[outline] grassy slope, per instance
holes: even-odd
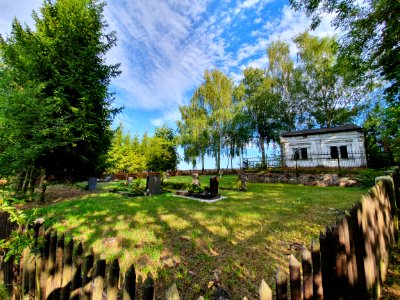
[[[203,292],[209,281],[214,279],[214,272],[218,274],[223,284],[236,295],[256,296],[259,283],[263,277],[272,287],[276,267],[287,265],[288,255],[295,252],[289,245],[296,243],[309,245],[312,238],[317,238],[320,230],[334,221],[339,210],[350,208],[366,190],[358,188],[347,188],[331,187],[327,188],[279,184],[248,184],[249,192],[221,191],[222,195],[229,198],[211,204],[175,197],[171,193],[148,197],[127,198],[119,195],[106,192],[115,183],[102,185],[100,193],[86,195],[78,198],[39,208],[37,214],[46,218],[46,223],[83,241],[85,246],[93,246],[95,252],[107,259],[119,257],[123,271],[133,262],[142,275],[151,272],[158,280],[158,290],[162,289],[176,281],[179,289],[188,299]],[[236,176],[226,176],[220,182],[220,186],[229,186],[236,180]],[[174,177],[169,180],[190,182],[190,177]],[[202,184],[207,184],[209,177],[202,176]]]

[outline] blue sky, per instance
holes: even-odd
[[[296,51],[292,40],[294,36],[306,30],[310,24],[310,20],[302,13],[293,11],[287,1],[271,0],[137,0],[109,0],[104,13],[110,29],[117,31],[118,45],[109,52],[107,59],[109,63],[121,63],[121,76],[112,81],[110,88],[115,94],[117,106],[124,106],[125,110],[115,119],[115,125],[122,121],[131,134],[141,135],[145,132],[152,134],[155,127],[165,124],[171,127],[175,127],[175,121],[180,118],[179,105],[188,104],[194,89],[201,83],[204,70],[216,67],[220,69],[237,82],[241,79],[242,70],[249,66],[265,68],[268,63],[265,52],[266,47],[269,42],[280,39],[289,42],[293,57]],[[22,22],[32,26],[31,12],[38,9],[43,1],[36,0],[0,0],[0,32],[3,36],[10,32],[12,18],[16,17]],[[319,36],[332,35],[334,31],[330,25],[331,18],[329,15],[313,34]],[[257,156],[258,152],[254,149],[249,149],[248,156]],[[209,159],[207,166],[213,168],[214,161]],[[189,168],[183,162],[179,168]],[[226,161],[221,164],[226,167]]]

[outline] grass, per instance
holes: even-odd
[[[332,224],[340,212],[352,206],[367,190],[360,188],[319,187],[282,184],[264,184],[248,183],[248,192],[222,190],[221,194],[228,198],[215,203],[205,203],[177,197],[170,193],[145,197],[128,198],[107,191],[121,183],[99,184],[99,191],[78,196],[37,208],[36,212],[37,216],[44,216],[46,225],[54,228],[82,241],[87,248],[92,247],[99,256],[108,260],[119,257],[122,270],[126,270],[132,262],[142,277],[150,271],[156,279],[158,291],[163,291],[175,281],[183,297],[189,300],[206,292],[208,282],[217,274],[223,285],[236,296],[256,297],[259,283],[263,277],[270,286],[274,286],[275,269],[282,266],[285,271],[290,253],[298,255],[292,245],[303,244],[309,246],[312,238],[317,239],[320,231],[326,226]],[[229,187],[236,183],[237,176],[224,176],[220,181],[220,186]],[[172,181],[191,182],[190,176],[167,179]],[[201,176],[201,185],[208,185],[210,176]]]

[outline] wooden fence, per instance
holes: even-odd
[[[289,271],[277,270],[274,293],[262,279],[259,289],[259,299],[266,300],[275,298],[280,300],[289,299],[296,300],[307,299],[377,299],[388,269],[390,248],[397,240],[397,208],[400,202],[398,174],[392,174],[392,176],[379,177],[376,184],[366,196],[343,217],[337,220],[334,226],[328,227],[320,234],[319,243],[313,242],[310,251],[304,247],[301,253],[301,263],[291,254],[289,261]],[[151,275],[147,277],[141,290],[137,290],[135,270],[133,265],[122,275],[120,271],[118,260],[114,260],[107,265],[105,260],[100,259],[95,261],[93,250],[84,255],[82,244],[71,239],[66,240],[63,235],[51,229],[45,231],[44,226],[33,226],[35,239],[44,241],[38,251],[26,249],[21,259],[16,264],[2,263],[2,267],[4,284],[10,289],[13,299],[124,299],[184,299],[185,291],[179,291],[175,284],[162,295],[156,293]],[[6,238],[10,233],[10,229],[16,227],[9,222],[6,213],[0,213],[0,238]],[[226,297],[213,299],[231,299]]]

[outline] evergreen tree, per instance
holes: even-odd
[[[14,20],[11,34],[4,39],[0,38],[0,53],[3,64],[1,68],[4,75],[0,81],[9,88],[0,90],[0,119],[6,131],[7,138],[13,142],[0,147],[0,161],[5,160],[13,153],[19,154],[10,165],[14,174],[27,171],[27,167],[31,166],[57,178],[76,180],[92,176],[98,176],[106,166],[106,155],[111,142],[112,133],[109,128],[114,115],[118,110],[112,107],[112,96],[108,91],[110,79],[118,75],[118,65],[109,65],[105,63],[105,54],[116,43],[115,33],[103,33],[107,26],[102,13],[104,4],[86,0],[61,0],[53,1],[45,0],[39,14],[33,13],[35,30],[21,26],[18,20]],[[25,108],[25,117],[18,116],[16,104]],[[9,106],[11,99],[17,99],[15,105]],[[21,149],[31,149],[31,151],[21,151]]]

